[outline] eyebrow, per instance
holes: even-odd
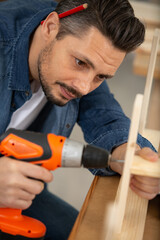
[[[79,57],[89,65],[90,65],[92,69],[95,69],[95,64],[94,66],[93,62],[91,62],[88,58],[83,56],[84,55],[79,54]],[[106,79],[115,77],[114,76],[114,75],[105,74],[107,75],[104,74],[98,74],[101,75]]]

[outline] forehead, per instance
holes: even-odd
[[[73,36],[69,36],[66,38],[67,48],[70,52],[72,52],[77,55],[81,55],[87,58],[91,61],[92,61],[94,65],[100,67],[104,69],[105,68],[109,69],[111,71],[110,74],[113,75],[123,60],[126,54],[125,52],[120,50],[113,46],[111,41],[106,37],[99,32],[96,28],[91,28],[86,32],[81,35],[83,36],[77,37]]]

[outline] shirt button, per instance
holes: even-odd
[[[29,92],[27,91],[25,91],[25,95],[28,97],[29,96]]]
[[[12,108],[15,108],[15,103],[13,101],[11,104]]]
[[[70,128],[70,124],[66,124],[66,128]]]

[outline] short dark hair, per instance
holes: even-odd
[[[81,37],[90,27],[95,27],[105,36],[110,39],[113,45],[117,48],[123,51],[128,52],[132,51],[135,49],[144,41],[145,29],[144,25],[141,23],[139,19],[135,17],[133,8],[132,7],[128,0],[61,0],[58,4],[56,10],[55,10],[58,14],[66,11],[73,8],[85,3],[88,3],[88,8],[85,10],[76,13],[64,18],[60,19],[60,27],[59,32],[56,39],[60,39],[69,34]]]

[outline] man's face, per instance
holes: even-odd
[[[112,46],[111,42],[107,39],[95,28],[91,28],[87,33],[80,38],[70,35],[66,36],[60,40],[55,40],[51,42],[40,52],[38,60],[38,69],[39,79],[41,83],[46,96],[51,101],[55,104],[62,106],[72,99],[81,97],[87,94],[97,88],[105,79],[113,76],[120,65],[124,58],[126,53],[121,51],[116,48]]]

